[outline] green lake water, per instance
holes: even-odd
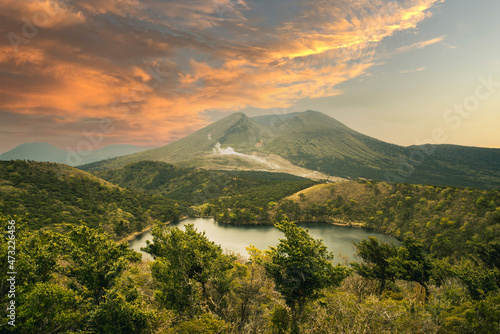
[[[220,245],[223,249],[238,253],[247,258],[248,256],[246,249],[249,245],[254,245],[259,249],[264,250],[271,246],[275,246],[284,235],[273,226],[240,226],[221,224],[216,223],[212,218],[189,218],[175,224],[167,225],[182,228],[186,224],[192,223],[198,231],[205,231],[207,237],[212,241]],[[354,257],[353,241],[357,242],[370,236],[374,236],[385,242],[392,242],[397,245],[400,245],[396,238],[377,232],[365,230],[360,228],[339,226],[323,223],[298,224],[299,226],[307,228],[313,237],[322,239],[329,250],[334,252],[335,256],[335,262],[341,262],[342,259],[339,255],[347,256],[351,262],[356,259]],[[150,232],[146,232],[130,242],[129,243],[130,247],[135,250],[142,253],[144,258],[151,259],[150,255],[140,251],[141,248],[146,246],[146,240],[152,240],[152,236]]]

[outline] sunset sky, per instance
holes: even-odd
[[[310,0],[306,1],[286,0],[85,0],[0,0],[0,153],[26,142],[47,142],[61,148],[74,148],[89,135],[96,139],[94,148],[117,143],[157,146],[167,144],[233,112],[244,111],[248,116],[316,110],[332,116],[355,130],[382,140],[401,145],[431,142],[433,130],[442,129],[446,139],[443,143],[500,148],[500,0]]]

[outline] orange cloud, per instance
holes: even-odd
[[[203,112],[207,110],[236,110],[250,106],[265,108],[286,107],[303,98],[315,98],[341,94],[337,84],[366,73],[377,61],[376,47],[380,41],[400,30],[413,28],[429,15],[429,9],[440,0],[411,0],[403,2],[388,2],[380,0],[340,1],[283,2],[295,7],[289,16],[266,17],[268,11],[257,6],[274,6],[272,2],[259,4],[248,1],[223,0],[157,1],[149,0],[67,1],[33,0],[26,1],[2,0],[0,4],[0,31],[12,32],[25,39],[15,50],[6,38],[0,42],[0,71],[7,74],[0,85],[0,109],[28,117],[44,115],[63,125],[80,123],[83,128],[87,119],[111,118],[117,124],[115,132],[107,134],[110,139],[137,138],[156,144],[171,140],[206,124]],[[35,17],[43,12],[48,19],[37,26],[37,33],[30,37],[23,36],[23,17]],[[403,51],[422,47],[441,41],[444,37],[397,49]]]

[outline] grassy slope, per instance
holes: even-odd
[[[492,149],[446,145],[427,147],[404,147],[383,142],[359,133],[345,126],[341,123],[321,113],[309,111],[297,115],[280,123],[280,135],[263,146],[262,151],[276,154],[288,159],[294,164],[333,175],[344,177],[364,178],[387,181],[442,185],[467,186],[483,188],[500,188],[500,149]],[[410,161],[409,158],[415,159],[423,161]]]
[[[281,131],[281,135],[263,146],[264,151],[282,156],[296,164],[310,169],[323,171],[329,174],[345,177],[355,177],[382,178],[384,170],[395,164],[397,155],[404,153],[404,148],[379,141],[356,132],[330,117],[318,112],[308,111],[284,122]]]

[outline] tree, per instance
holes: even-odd
[[[477,253],[482,261],[490,268],[496,268],[500,269],[500,241],[492,241],[488,243],[475,242],[474,246]]]
[[[70,226],[70,232],[66,235],[60,235],[59,239],[63,247],[63,258],[70,264],[66,267],[62,268],[63,274],[71,278],[74,278],[79,285],[89,292],[89,296],[93,298],[95,303],[99,304],[102,300],[106,290],[111,288],[115,280],[125,269],[129,260],[134,258],[133,254],[126,243],[117,244],[106,234],[100,229],[93,229],[83,224],[80,226]]]
[[[177,326],[174,330],[176,334],[189,334],[193,333],[206,334],[216,334],[223,333],[227,332],[227,324],[222,320],[214,318],[213,314],[205,313],[200,316],[196,318],[183,322]]]
[[[236,263],[233,272],[234,279],[232,283],[232,288],[229,297],[229,307],[228,309],[235,332],[240,333],[255,333],[259,332],[261,328],[266,328],[271,326],[269,316],[277,303],[282,302],[282,298],[275,289],[274,281],[266,275],[265,267],[261,265],[262,261],[266,261],[267,257],[265,253],[254,246],[249,246],[247,250],[250,256],[249,260],[246,264]]]
[[[426,300],[429,295],[428,283],[431,275],[432,267],[431,263],[428,257],[424,254],[422,245],[416,242],[416,240],[408,236],[403,242],[402,246],[398,248],[397,253],[396,264],[399,270],[398,275],[401,279],[419,283],[425,289],[426,295]]]
[[[91,316],[90,323],[95,332],[102,333],[111,333],[115,334],[122,333],[150,333],[151,327],[150,322],[154,316],[154,312],[148,309],[148,305],[142,300],[142,297],[133,283],[128,282],[120,286],[116,286],[106,293],[104,300],[98,307],[90,312]]]
[[[319,291],[328,286],[339,284],[348,274],[348,269],[340,265],[332,266],[333,253],[329,252],[321,240],[312,238],[305,229],[299,227],[286,219],[274,225],[285,234],[285,239],[281,239],[277,247],[271,247],[269,254],[270,260],[263,263],[267,273],[274,281],[277,289],[282,295],[291,311],[291,321],[292,333],[299,333],[298,327],[303,318],[304,308],[307,302],[319,297]]]
[[[187,224],[185,228],[185,232],[177,228],[163,228],[157,225],[153,230],[153,243],[149,243],[145,250],[156,259],[152,266],[152,273],[160,288],[157,293],[157,298],[168,307],[173,309],[192,318],[204,308],[220,314],[224,304],[224,297],[230,289],[230,278],[228,272],[233,266],[234,257],[224,254],[221,247],[208,240],[204,232],[199,234],[192,224]]]
[[[382,242],[375,237],[369,237],[369,239],[365,239],[357,243],[353,242],[357,255],[364,261],[360,263],[355,262],[351,264],[357,273],[363,277],[371,279],[376,279],[380,281],[379,292],[380,295],[385,290],[386,282],[388,281],[394,281],[398,269],[390,259],[395,257],[397,252],[394,245]]]
[[[28,293],[21,295],[21,301],[19,309],[19,317],[18,321],[21,325],[18,333],[41,333],[72,332],[84,327],[83,320],[89,310],[89,306],[82,297],[77,295],[74,291],[52,283],[37,283]]]

